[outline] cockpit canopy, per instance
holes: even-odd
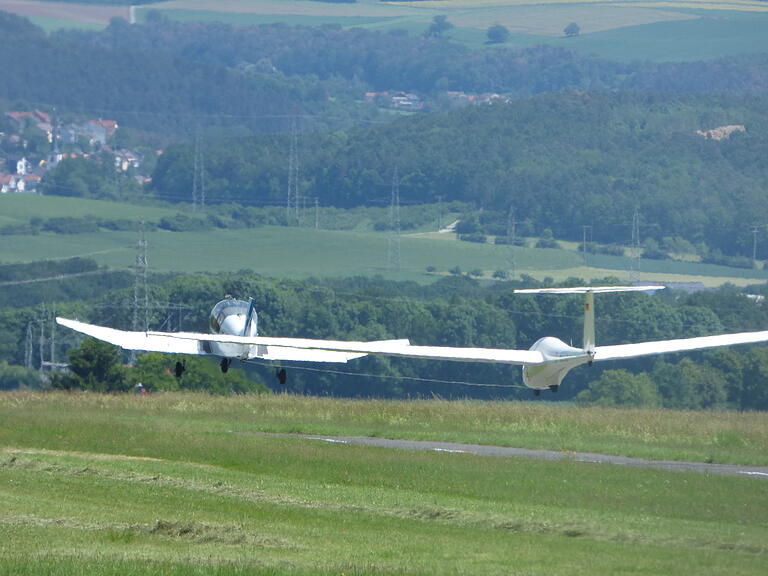
[[[249,303],[244,301],[233,299],[226,299],[217,303],[211,312],[210,319],[210,329],[212,333],[220,333],[223,322],[226,317],[233,315],[241,315],[246,316],[249,308]],[[255,310],[253,314],[255,321]]]

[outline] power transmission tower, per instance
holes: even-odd
[[[289,226],[291,221],[294,218],[299,224],[300,220],[300,211],[301,203],[299,187],[299,167],[298,144],[298,131],[295,118],[292,121],[289,147],[288,170],[288,185],[286,205],[286,222]]]
[[[315,209],[315,223],[314,225],[315,229],[319,229],[319,198],[315,197],[314,201]]]
[[[33,356],[34,338],[34,334],[33,321],[29,321],[27,327],[25,345],[25,367],[29,370],[33,370]]]
[[[757,239],[759,230],[759,226],[752,226],[753,243],[752,256],[753,268],[756,269],[757,267],[757,257],[756,259],[757,251]]]
[[[510,279],[516,279],[516,260],[515,256],[516,234],[516,226],[517,222],[515,218],[515,213],[513,205],[510,205],[508,212],[506,232],[508,245],[507,256],[507,266],[510,271]]]
[[[144,222],[141,223],[139,240],[137,244],[137,251],[134,269],[134,289],[133,312],[133,322],[132,329],[135,331],[147,331],[149,322],[149,305],[148,282],[148,244],[145,235]],[[130,353],[131,364],[135,363],[136,355],[135,350]],[[143,309],[143,316],[141,313]]]
[[[592,226],[588,225],[582,225],[582,259],[584,267],[588,266],[587,236],[587,230],[589,230],[591,237]]]
[[[42,375],[43,370],[44,358],[45,336],[45,321],[46,311],[45,306],[46,305],[42,304],[41,309],[40,319],[39,321],[40,325],[39,342],[39,355],[40,361],[39,370]]]
[[[437,231],[439,232],[442,228],[442,200],[443,196],[441,195],[437,195],[438,205],[438,210]]]
[[[204,210],[206,201],[205,186],[205,178],[204,157],[201,144],[201,137],[198,129],[195,136],[193,170],[193,186],[192,195],[193,211],[197,211],[199,207]]]
[[[635,283],[639,281],[641,248],[640,245],[640,218],[639,211],[635,209],[632,222],[632,235],[630,255],[631,259],[630,278],[630,282]]]
[[[55,348],[56,326],[56,308],[54,303],[52,311],[52,315],[50,337],[50,365],[52,371],[55,365]]]
[[[390,234],[388,240],[388,259],[390,268],[400,272],[401,264],[400,235],[400,211],[399,180],[398,167],[395,166],[393,174],[390,209]]]

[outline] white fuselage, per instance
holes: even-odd
[[[543,390],[559,386],[568,371],[577,366],[590,362],[593,356],[585,350],[570,346],[558,338],[552,337],[544,337],[534,343],[531,349],[541,352],[545,360],[542,364],[524,366],[522,370],[524,384],[528,387],[537,390]]]
[[[212,310],[210,320],[211,333],[241,336],[249,336],[253,337],[258,335],[258,325],[256,312],[252,311],[249,324],[246,330],[246,324],[248,320],[249,302],[231,299],[226,299],[219,302]],[[247,359],[251,346],[245,344],[210,342],[211,354],[223,357]]]

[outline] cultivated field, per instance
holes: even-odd
[[[147,233],[150,269],[157,272],[233,271],[251,269],[267,276],[297,278],[366,275],[380,275],[394,279],[430,282],[457,266],[465,273],[479,269],[487,279],[498,269],[508,270],[510,253],[514,253],[517,274],[527,274],[541,280],[548,276],[556,281],[576,276],[587,280],[609,276],[628,278],[631,262],[628,258],[602,255],[589,255],[589,267],[583,266],[580,254],[575,250],[516,248],[457,241],[452,234],[423,233],[403,235],[401,239],[401,270],[393,270],[388,259],[388,233],[361,230],[337,231],[265,226],[260,228],[235,230],[215,229],[187,232],[153,231]],[[104,230],[99,233],[18,235],[7,236],[0,244],[0,263],[26,262],[87,256],[111,268],[126,268],[135,264],[137,232]],[[177,215],[178,209],[134,205],[103,201],[41,196],[6,195],[0,198],[0,226],[29,222],[31,218],[81,217],[89,215],[105,219],[123,219],[156,223],[164,217]],[[640,278],[647,281],[697,281],[713,287],[729,283],[742,286],[766,280],[768,272],[670,260],[642,260]],[[434,274],[425,273],[428,266],[437,268]]]
[[[183,20],[214,20],[243,25],[280,22],[293,25],[318,25],[330,23],[381,30],[400,28],[415,34],[423,34],[436,14],[444,14],[454,26],[448,36],[473,47],[485,47],[487,27],[500,23],[513,33],[508,44],[525,46],[546,43],[599,54],[612,59],[696,60],[768,50],[768,4],[758,0],[709,1],[705,0],[645,0],[614,2],[606,0],[452,0],[409,2],[382,2],[370,0],[336,4],[303,0],[222,0],[213,4],[207,0],[174,0],[138,6],[135,12],[140,21],[149,10],[159,10],[168,18]],[[0,0],[0,9],[25,15],[46,28],[105,26],[113,15],[127,17],[128,9],[124,6],[107,7],[65,2],[45,2],[29,0]],[[581,27],[580,37],[563,38],[563,29],[572,21]]]
[[[763,574],[768,552],[768,492],[762,479],[657,471],[616,466],[468,456],[464,454],[422,453],[344,445],[291,437],[266,437],[253,433],[261,430],[348,431],[477,439],[505,438],[511,443],[567,446],[577,437],[598,451],[608,446],[610,437],[627,447],[660,445],[659,454],[674,455],[673,444],[702,448],[731,445],[739,450],[717,450],[738,460],[765,460],[768,422],[763,414],[703,414],[572,409],[539,405],[459,402],[368,402],[274,396],[228,398],[188,395],[167,395],[151,397],[9,393],[0,396],[0,574],[185,574],[680,574]]]

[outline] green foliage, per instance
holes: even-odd
[[[175,216],[162,218],[158,224],[158,227],[162,229],[178,232],[193,231],[208,228],[209,226],[207,222],[199,218],[192,217],[185,214],[178,214]]]
[[[78,348],[72,348],[69,352],[69,372],[64,374],[54,374],[52,381],[52,388],[70,390],[75,389],[102,392],[125,392],[131,387],[126,377],[126,369],[120,365],[120,356],[119,349],[108,343],[88,337]]]
[[[0,390],[28,389],[41,388],[40,374],[36,371],[28,370],[20,366],[9,365],[6,361],[0,362]]]
[[[579,25],[574,22],[572,22],[566,26],[563,31],[566,37],[574,37],[579,35],[581,30]]]
[[[507,42],[510,36],[510,33],[508,28],[500,24],[496,24],[488,28],[487,32],[487,36],[488,42],[494,44],[498,44]]]
[[[577,395],[576,400],[583,403],[609,407],[615,406],[652,407],[660,406],[661,401],[655,383],[647,374],[634,374],[622,369],[617,370],[607,370],[603,372],[599,379],[589,383],[588,388]]]
[[[115,170],[113,157],[109,154],[104,153],[99,156],[87,158],[80,157],[64,159],[52,170],[47,172],[41,183],[41,191],[47,195],[104,199],[128,199],[137,197],[140,193],[140,188],[136,181],[122,173],[118,174]]]
[[[768,181],[754,152],[767,146],[762,126],[768,126],[764,111],[758,103],[721,97],[595,93],[546,95],[493,106],[470,107],[442,115],[422,115],[384,125],[359,127],[344,133],[318,134],[302,146],[302,185],[318,194],[321,205],[347,207],[371,203],[373,192],[387,187],[394,161],[399,163],[403,201],[435,204],[438,197],[484,206],[482,212],[461,214],[457,233],[507,236],[509,205],[515,208],[517,236],[540,236],[546,227],[557,232],[557,238],[581,242],[584,222],[595,222],[594,239],[613,253],[628,242],[632,214],[636,208],[642,216],[641,239],[652,239],[664,253],[670,251],[663,242],[694,249],[703,256],[709,247],[731,257],[751,255],[752,237],[744,222],[757,222],[760,214],[768,212],[768,201],[762,192]],[[272,135],[220,142],[206,158],[206,167],[215,180],[206,188],[213,199],[249,203],[262,202],[283,205],[285,191],[280,184],[284,166],[272,158],[284,158],[291,144],[288,137]],[[193,147],[188,145],[169,148],[159,160],[153,176],[153,190],[162,199],[188,198],[193,170]],[[739,121],[751,129],[721,142],[702,139],[695,130]],[[388,217],[382,213],[375,228],[388,229]],[[279,223],[286,218],[277,211],[268,217]]]
[[[425,34],[428,37],[441,37],[449,30],[453,28],[453,24],[448,21],[446,15],[437,15],[433,17],[432,21]]]
[[[230,394],[262,393],[268,391],[260,377],[254,374],[247,375],[244,371],[233,366],[226,374],[222,373],[215,359],[192,357],[183,357],[152,353],[139,355],[135,368],[131,369],[128,377],[133,385],[140,383],[151,391],[195,391],[221,395]],[[180,361],[184,363],[185,371],[181,378],[175,378],[175,364]]]
[[[153,309],[149,325],[159,328],[172,315],[174,322],[183,320],[183,330],[206,331],[210,308],[224,293],[256,299],[261,334],[349,340],[408,338],[415,344],[502,348],[527,348],[541,336],[554,335],[568,342],[580,343],[582,312],[579,297],[523,296],[512,293],[516,287],[542,286],[529,277],[482,285],[457,266],[428,286],[363,277],[317,281],[270,280],[250,273],[182,276],[156,279],[150,291],[153,302],[184,302],[189,308],[183,311]],[[765,409],[768,400],[763,392],[768,373],[760,347],[737,347],[678,357],[652,357],[617,363],[617,368],[631,371],[620,394],[613,389],[618,377],[606,382],[599,367],[572,371],[554,400],[570,400],[586,389],[591,391],[580,398],[598,402],[639,402],[625,390],[636,384],[640,395],[650,377],[659,390],[660,406],[691,409]],[[530,391],[522,388],[519,369],[505,365],[456,363],[390,358],[364,358],[351,363],[343,375],[322,367],[308,371],[303,366],[289,367],[287,391],[343,396],[412,397],[424,396],[529,399]],[[616,344],[763,329],[768,323],[768,310],[731,287],[718,291],[687,295],[673,292],[656,296],[621,294],[601,298],[598,307],[598,343]],[[249,380],[242,379],[235,368],[224,376],[215,362],[201,358],[187,359],[187,370],[180,382],[172,376],[177,358],[141,355],[136,368],[108,372],[93,351],[84,370],[83,352],[76,348],[73,374],[54,385],[70,388],[129,389],[139,381],[152,390],[206,390],[221,394],[259,390],[263,382],[275,383],[273,367],[249,364],[244,367]],[[119,328],[131,327],[133,290],[129,288],[121,292],[105,293],[101,299],[57,305],[56,314]],[[0,310],[0,361],[23,365],[28,328],[37,334],[40,308],[21,308],[12,300]],[[56,357],[63,358],[70,343],[58,329]],[[84,275],[80,293],[96,297],[99,284],[89,286]],[[566,285],[584,284],[584,279],[573,278]],[[510,388],[478,386],[474,384],[499,384]],[[483,269],[475,265],[469,274],[479,274]]]

